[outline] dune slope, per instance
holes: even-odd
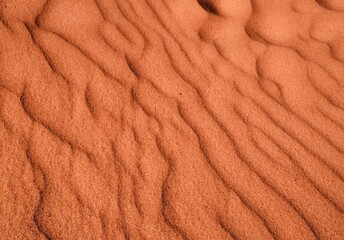
[[[265,239],[344,239],[344,2],[340,0],[174,0],[1,0],[0,8],[0,239]]]

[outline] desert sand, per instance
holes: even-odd
[[[344,240],[344,0],[75,0],[0,0],[0,240],[27,239],[79,240],[132,239],[162,240],[283,239],[308,240],[317,239]]]

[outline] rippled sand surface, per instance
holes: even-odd
[[[243,239],[285,239],[306,240],[319,239],[344,240],[344,0],[73,0],[0,0],[0,240],[25,239],[87,240],[124,239],[170,240],[179,239],[202,240]]]

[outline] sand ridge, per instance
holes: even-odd
[[[235,0],[230,2],[223,0],[114,0],[2,0],[0,4],[0,181],[0,239],[317,239],[344,239],[344,233],[344,31],[344,3],[339,0]]]

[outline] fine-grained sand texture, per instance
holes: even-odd
[[[96,239],[158,240],[287,239],[304,240],[321,239],[344,240],[344,0],[0,0],[0,240],[26,239],[81,240]]]

